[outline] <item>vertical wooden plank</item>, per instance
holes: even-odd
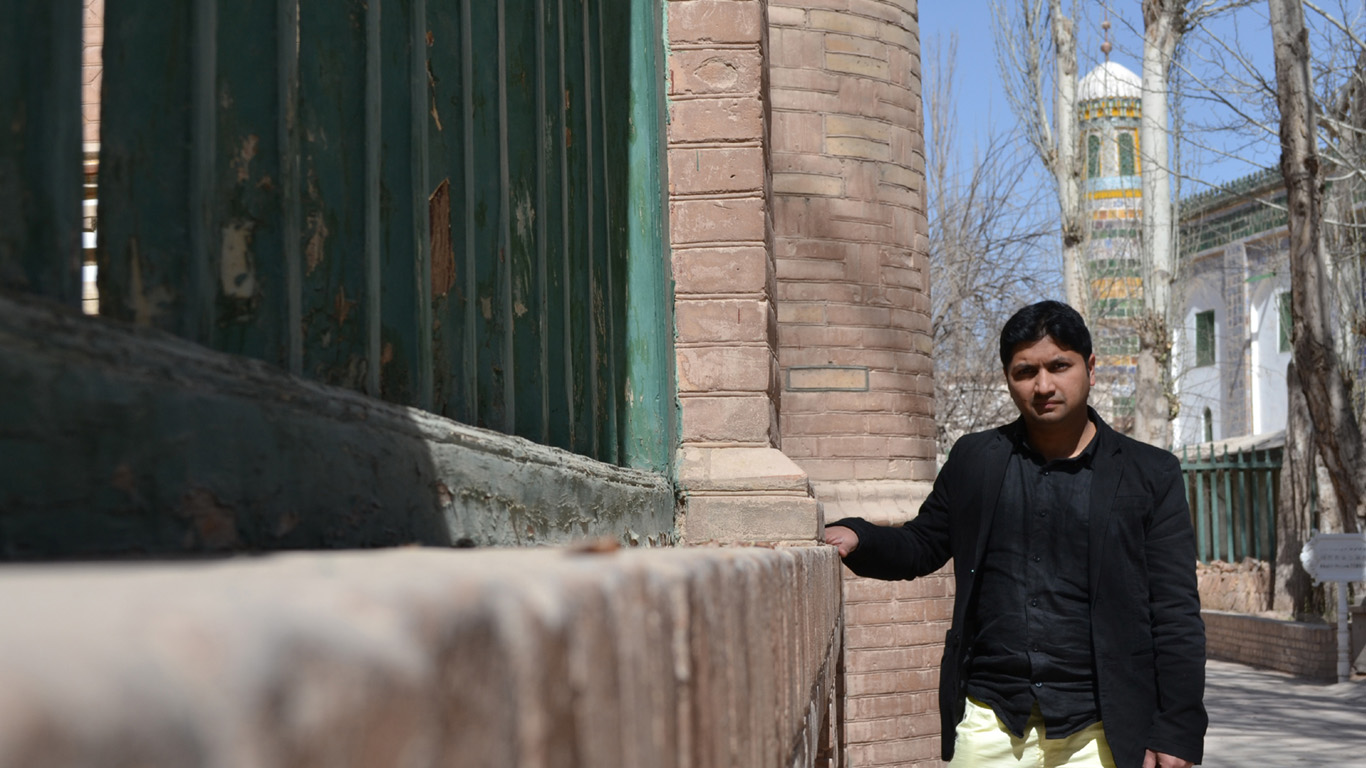
[[[191,5],[184,3],[164,3],[153,0],[122,0],[106,4],[98,213],[100,229],[97,251],[100,314],[180,334],[185,313],[188,269],[190,205],[191,79]]]
[[[626,398],[622,428],[623,444],[622,464],[661,473],[670,471],[676,431],[671,270],[667,250],[666,194],[663,171],[665,156],[663,102],[660,84],[664,82],[661,4],[655,0],[631,0],[629,38],[630,103],[628,140],[627,187],[622,205],[628,212],[627,272],[623,300],[625,309],[624,354]]]
[[[301,146],[298,119],[299,95],[299,0],[277,0],[277,129],[281,192],[282,248],[285,273],[285,330],[287,367],[292,374],[302,375],[303,358],[302,291],[303,259],[300,168]]]
[[[497,402],[501,417],[500,422],[491,422],[490,426],[509,434],[516,432],[516,362],[513,347],[515,313],[512,298],[512,201],[510,159],[510,134],[513,129],[508,112],[508,98],[510,70],[512,66],[507,15],[507,4],[516,0],[497,0],[497,52],[498,190],[499,200],[497,232],[498,250],[494,310],[498,316],[499,324],[491,329],[498,337],[490,339],[490,346],[496,346],[500,363],[493,369],[500,390]]]
[[[1227,502],[1228,514],[1225,518],[1225,543],[1229,547],[1224,551],[1228,553],[1228,562],[1236,562],[1236,554],[1233,550],[1233,469],[1228,460],[1228,448],[1224,447],[1224,467],[1223,471],[1224,481],[1224,498]]]
[[[376,199],[379,228],[379,332],[371,337],[372,353],[378,355],[378,383],[383,399],[407,405],[420,405],[424,341],[431,342],[430,319],[421,320],[430,305],[430,269],[427,265],[426,238],[429,229],[428,192],[425,188],[426,159],[422,143],[427,122],[425,19],[415,19],[416,0],[387,0],[383,5],[380,26],[380,53],[382,114],[380,128],[382,155],[377,158],[380,170]],[[431,354],[428,348],[425,365],[430,366]]]
[[[0,0],[0,93],[0,287],[39,294],[76,308],[80,306],[82,163],[81,103],[82,7],[80,0]]]
[[[572,414],[570,407],[572,396],[572,363],[568,355],[569,339],[566,260],[568,239],[566,210],[568,201],[564,193],[565,145],[565,96],[563,51],[562,0],[537,0],[538,26],[538,87],[540,91],[538,117],[541,177],[539,181],[537,228],[538,249],[543,256],[544,288],[542,295],[545,326],[544,386],[548,444],[567,449],[571,447]]]
[[[364,180],[364,233],[365,299],[362,306],[365,318],[365,371],[364,386],[367,394],[378,398],[380,391],[381,266],[380,261],[380,172],[382,145],[383,74],[382,69],[382,0],[365,0],[365,58],[364,151],[365,155]],[[399,88],[397,93],[406,93],[406,88]]]
[[[431,248],[430,188],[428,146],[428,113],[436,107],[428,98],[429,88],[427,0],[412,0],[408,10],[410,31],[409,118],[412,145],[410,201],[413,230],[416,234],[413,282],[416,287],[415,299],[417,303],[415,325],[417,381],[414,403],[425,410],[431,411],[434,405],[433,386],[434,369]],[[443,8],[444,14],[451,15],[451,9]]]
[[[600,390],[605,434],[601,441],[601,460],[620,463],[622,447],[621,418],[624,402],[622,380],[622,347],[624,319],[624,288],[626,251],[624,199],[627,192],[623,174],[627,139],[625,128],[630,109],[630,64],[618,54],[629,44],[629,9],[616,0],[590,0],[595,17],[592,29],[598,110],[601,177],[600,205],[603,237],[601,282],[602,304],[599,320],[600,353],[603,359],[600,375],[604,383]]]
[[[217,65],[217,100],[213,178],[216,183],[209,203],[217,214],[200,216],[206,223],[217,222],[204,245],[209,248],[210,335],[218,349],[283,365],[289,364],[288,283],[284,202],[298,200],[289,156],[291,138],[280,88],[290,90],[290,82],[275,75],[275,67],[291,66],[282,47],[294,45],[287,27],[289,21],[277,0],[219,0],[217,34],[222,43]]]
[[[586,126],[584,137],[586,166],[590,278],[588,293],[582,297],[589,307],[589,353],[590,397],[592,405],[594,430],[592,456],[608,462],[613,440],[611,410],[606,308],[607,304],[606,287],[607,283],[608,251],[606,219],[606,192],[602,161],[601,91],[599,85],[600,52],[597,30],[598,3],[593,0],[583,0],[582,26],[584,83],[583,95]]]
[[[469,286],[467,263],[471,252],[467,246],[466,144],[467,118],[466,60],[468,52],[468,36],[465,31],[469,0],[458,3],[446,2],[430,4],[427,15],[427,84],[430,102],[426,141],[428,189],[425,202],[428,212],[431,323],[424,333],[430,333],[433,363],[432,382],[433,410],[448,417],[469,422],[467,379],[473,374],[466,361],[466,335]]]
[[[1279,495],[1276,491],[1276,483],[1280,476],[1280,459],[1269,450],[1266,453],[1268,469],[1266,469],[1266,515],[1262,529],[1265,533],[1266,541],[1266,560],[1276,560],[1276,500]]]
[[[506,359],[506,319],[503,284],[506,268],[506,242],[503,237],[502,153],[500,149],[504,127],[499,120],[500,98],[500,77],[503,71],[504,42],[499,33],[499,19],[503,3],[476,0],[469,5],[469,37],[472,50],[467,53],[468,123],[466,166],[466,239],[472,266],[472,339],[474,357],[473,424],[502,430],[507,424],[504,382],[511,361]]]
[[[543,128],[539,34],[541,25],[539,0],[507,0],[503,22],[506,45],[506,74],[503,93],[507,182],[504,217],[509,221],[508,242],[509,279],[507,283],[512,367],[513,375],[504,380],[515,389],[515,397],[510,397],[515,434],[540,442],[547,441],[547,399],[545,373],[544,241],[539,237],[543,181],[541,132]]]
[[[1239,550],[1235,556],[1234,562],[1252,555],[1252,547],[1248,532],[1253,528],[1251,502],[1247,484],[1249,469],[1246,465],[1250,462],[1249,454],[1239,450],[1235,455],[1234,460],[1237,468],[1236,501],[1235,512],[1238,517],[1238,540]]]
[[[571,389],[570,406],[572,416],[571,451],[596,457],[598,440],[591,298],[594,283],[593,264],[591,173],[589,106],[584,4],[579,0],[563,0],[561,7],[563,12],[562,25],[563,95],[565,104],[564,167],[565,226],[567,250],[565,262],[566,288],[566,326],[569,337],[568,352]]]
[[[343,0],[332,4],[300,4],[300,126],[302,145],[304,267],[302,305],[304,344],[303,374],[327,383],[360,390],[365,384],[367,336],[365,222],[366,200],[366,1]]]
[[[1202,471],[1197,471],[1194,476],[1196,487],[1196,504],[1198,525],[1197,534],[1200,559],[1205,562],[1212,560],[1213,538],[1210,530],[1212,522],[1207,513],[1205,492],[1206,478],[1206,473]],[[1196,465],[1200,465],[1201,449],[1197,445],[1196,450]]]
[[[215,346],[214,313],[217,293],[213,277],[222,262],[219,244],[214,241],[219,218],[214,190],[217,186],[216,159],[218,154],[217,109],[218,55],[217,0],[192,0],[192,23],[190,103],[191,115],[189,223],[188,282],[185,292],[185,306],[180,325],[182,336],[208,346]]]

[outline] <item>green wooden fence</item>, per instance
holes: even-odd
[[[1221,452],[1213,445],[1182,449],[1181,461],[1197,539],[1198,558],[1201,562],[1220,561],[1237,562],[1245,558],[1269,561],[1274,558],[1276,549],[1275,522],[1283,448],[1248,449],[1231,452],[1225,446]]]
[[[675,423],[670,282],[663,236],[661,10],[658,0],[131,0],[106,0],[97,259],[102,315],[162,329],[217,349],[273,362],[299,375],[628,466],[663,471],[670,465]],[[79,87],[81,0],[0,0],[0,125],[0,221],[0,286],[78,303],[81,157]]]

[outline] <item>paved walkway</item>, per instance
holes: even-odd
[[[1359,675],[1350,682],[1332,685],[1309,682],[1282,674],[1225,662],[1208,662],[1206,701],[1211,723],[1205,745],[1205,768],[1287,768],[1291,767],[1366,768],[1366,679]]]

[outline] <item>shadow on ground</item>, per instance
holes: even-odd
[[[1348,683],[1324,684],[1226,662],[1209,661],[1205,702],[1211,719],[1205,747],[1205,768],[1283,768],[1293,766],[1314,766],[1326,768],[1366,768],[1366,680],[1358,676]]]

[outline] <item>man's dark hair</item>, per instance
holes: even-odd
[[[1034,343],[1048,335],[1060,346],[1078,353],[1087,361],[1092,353],[1092,342],[1090,333],[1079,313],[1069,305],[1056,301],[1048,300],[1026,306],[1015,313],[1004,325],[1000,339],[1000,356],[1003,368],[1007,368],[1017,345]]]

